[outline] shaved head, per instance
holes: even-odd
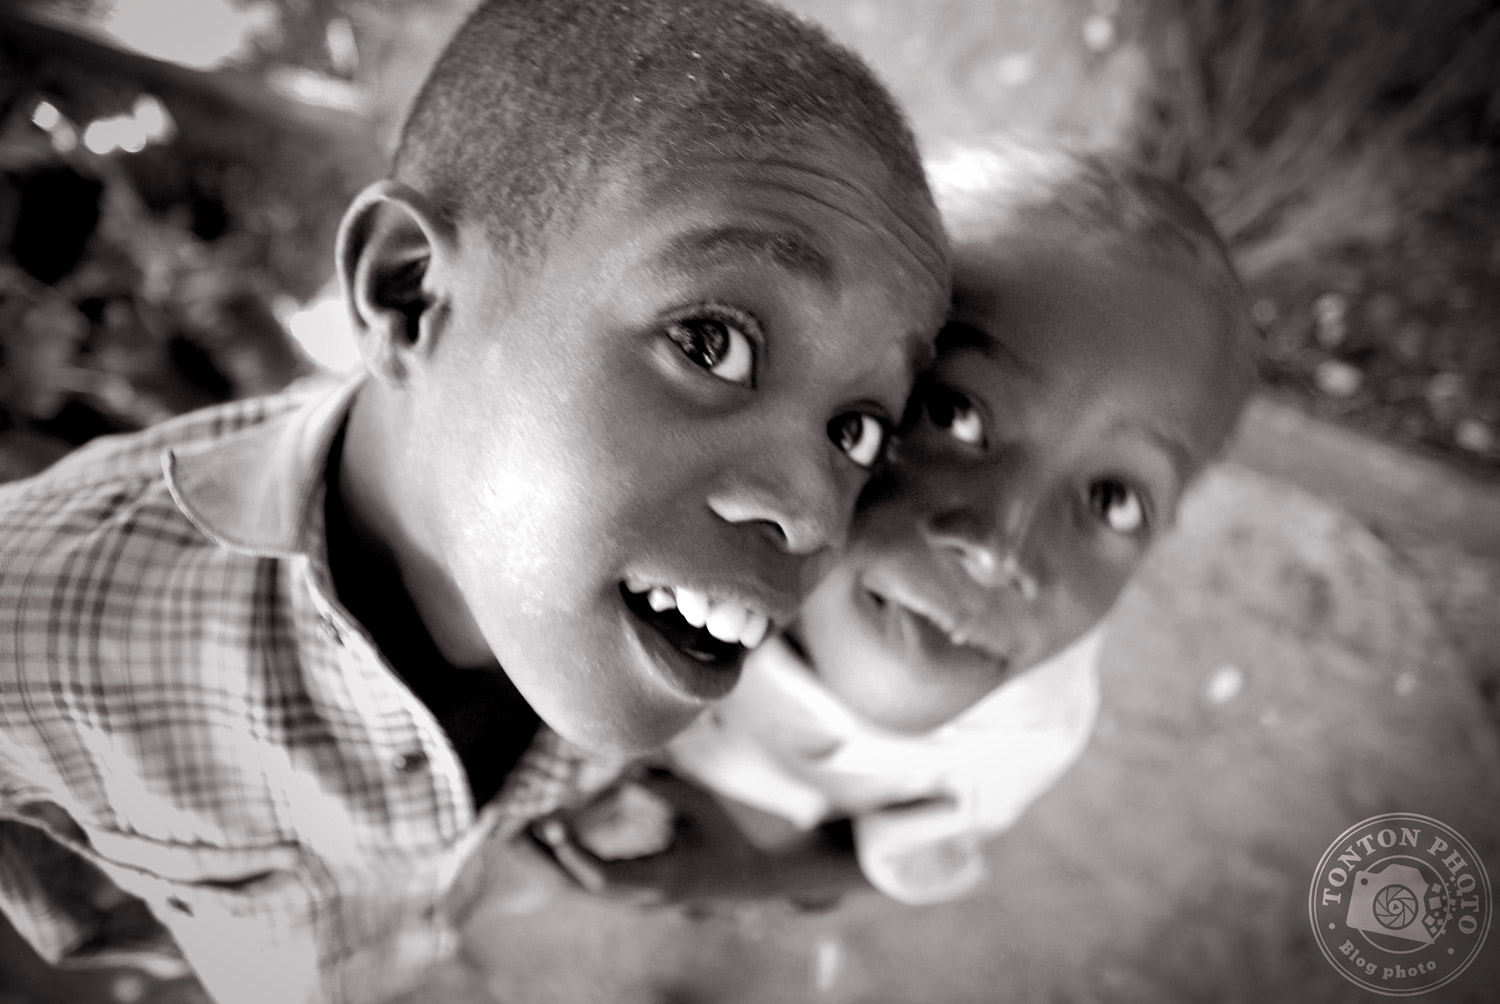
[[[551,227],[563,227],[609,183],[633,184],[691,166],[696,158],[740,157],[767,162],[801,149],[810,136],[840,139],[883,161],[894,184],[929,199],[913,138],[900,110],[865,65],[810,24],[779,8],[753,0],[489,0],[474,11],[442,53],[410,110],[396,158],[395,177],[425,192],[449,220],[481,218],[499,245],[518,255],[532,252]]]

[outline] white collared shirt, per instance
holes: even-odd
[[[1096,628],[1059,654],[1011,679],[954,719],[924,735],[899,734],[868,723],[837,699],[783,640],[771,639],[750,656],[736,690],[674,741],[669,750],[676,768],[715,791],[808,828],[832,818],[853,817],[860,866],[874,887],[908,904],[952,899],[973,889],[984,877],[981,839],[1006,829],[1083,753],[1098,709],[1097,663],[1102,629]],[[940,799],[917,807],[891,808],[920,799]]]

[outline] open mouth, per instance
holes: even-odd
[[[881,619],[896,626],[901,636],[915,642],[927,656],[937,658],[960,656],[996,664],[1003,670],[1009,666],[1010,658],[953,618],[944,615],[938,607],[883,593],[863,584],[861,588],[872,608]]]
[[[711,598],[707,593],[685,587],[627,581],[621,585],[621,593],[628,608],[640,619],[665,638],[672,647],[697,662],[710,667],[737,668],[744,656],[763,641],[770,628],[769,617],[736,600]]]

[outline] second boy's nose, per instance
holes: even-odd
[[[1039,590],[1037,578],[1029,569],[1023,567],[1019,554],[1021,537],[1004,531],[992,524],[971,514],[958,511],[933,515],[923,525],[924,534],[930,546],[942,556],[957,563],[970,579],[985,589],[1010,588],[1028,600],[1035,598]]]

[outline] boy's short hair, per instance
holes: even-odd
[[[953,148],[929,162],[929,177],[947,228],[956,242],[980,242],[1043,228],[1067,227],[1068,236],[1122,264],[1169,272],[1195,284],[1214,311],[1229,388],[1237,394],[1247,394],[1254,379],[1257,333],[1250,316],[1246,294],[1223,239],[1202,207],[1181,184],[1137,167],[1124,158],[1075,150],[1063,145],[1042,145],[995,139],[983,145]]]
[[[682,163],[689,154],[773,156],[798,149],[812,133],[860,142],[886,162],[896,181],[926,195],[926,184],[915,142],[902,112],[864,63],[812,25],[759,0],[487,0],[472,13],[441,54],[409,111],[395,160],[395,176],[425,192],[447,219],[482,217],[500,246],[520,255],[534,250],[546,230],[562,224],[612,180],[646,177],[645,172]]]

